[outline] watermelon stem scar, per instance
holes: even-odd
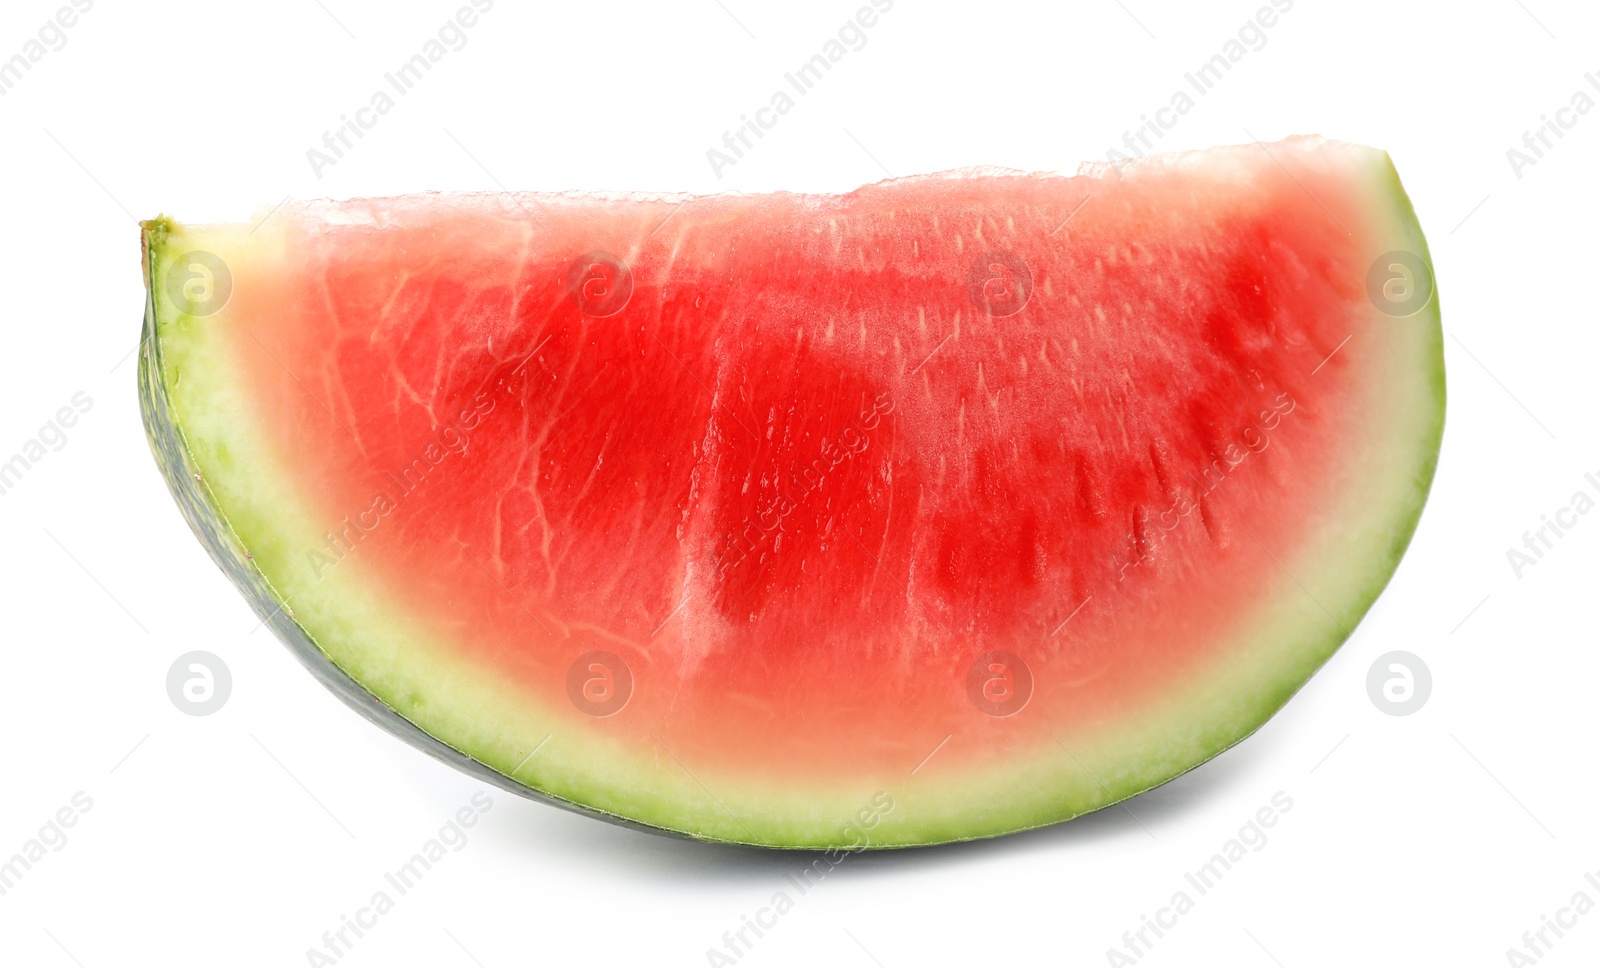
[[[252,225],[144,222],[145,313],[139,372],[141,412],[156,461],[193,532],[262,619],[312,673],[368,721],[497,788],[626,825],[705,841],[840,852],[970,841],[1049,825],[1115,804],[1193,769],[1261,728],[1345,642],[1399,566],[1431,487],[1444,422],[1445,390],[1437,281],[1421,229],[1387,154],[1367,147],[1304,137],[1088,166],[1078,176],[975,169],[883,181],[843,195],[439,194],[345,201],[288,201]]]

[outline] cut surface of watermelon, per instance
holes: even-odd
[[[1057,822],[1114,803],[1189,770],[1256,730],[1329,658],[1382,590],[1410,539],[1431,482],[1445,412],[1441,330],[1426,244],[1387,154],[1361,146],[1305,138],[1144,159],[1069,176],[980,170],[888,181],[839,196],[434,195],[340,202],[290,202],[256,225],[144,224],[148,303],[140,375],[145,421],[158,460],[192,527],[260,613],[321,678],[369,718],[461,768],[514,790],[621,821],[711,840],[786,847],[893,847],[986,837]]]

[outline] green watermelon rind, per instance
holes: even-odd
[[[846,843],[841,822],[881,791],[865,788],[821,792],[812,803],[792,804],[756,785],[745,791],[728,778],[693,776],[666,750],[623,750],[562,733],[530,764],[527,759],[539,731],[507,714],[501,732],[442,702],[427,703],[405,678],[493,710],[500,686],[484,676],[425,656],[427,644],[415,644],[412,664],[383,664],[353,642],[423,637],[346,569],[317,589],[275,587],[261,562],[280,562],[308,547],[291,532],[317,533],[287,485],[275,489],[269,480],[277,458],[249,439],[249,400],[224,372],[207,373],[203,321],[182,314],[159,287],[172,236],[202,231],[155,219],[145,230],[146,301],[139,370],[141,412],[153,452],[183,514],[203,545],[260,616],[321,682],[366,719],[445,763],[501,789],[629,827],[711,841],[797,849],[837,848]],[[1271,612],[1240,633],[1253,643],[1190,688],[1168,714],[1107,730],[1101,740],[970,773],[958,785],[929,773],[890,785],[897,807],[879,820],[865,846],[882,849],[978,839],[1050,825],[1120,802],[1193,769],[1257,731],[1336,652],[1390,580],[1416,529],[1436,468],[1446,406],[1438,291],[1420,314],[1401,320],[1373,314],[1373,325],[1401,325],[1416,330],[1416,411],[1401,455],[1372,454],[1377,463],[1410,463],[1410,475],[1377,477],[1395,490],[1380,519],[1361,522],[1357,504],[1323,536],[1344,554],[1329,567],[1286,577]],[[1410,249],[1432,262],[1412,207],[1386,154],[1381,157],[1374,196],[1392,204],[1391,248]],[[1340,598],[1310,592],[1330,570],[1342,586]],[[591,764],[609,757],[617,776],[602,776]],[[447,689],[440,676],[457,676]]]

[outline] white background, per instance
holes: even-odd
[[[715,179],[705,153],[854,15],[856,0],[777,5],[738,0],[589,5],[502,1],[347,157],[315,179],[305,153],[453,15],[454,0],[173,4],[100,0],[0,102],[0,272],[5,300],[0,459],[18,450],[79,390],[94,407],[0,502],[4,603],[0,859],[17,849],[80,790],[94,800],[67,840],[0,898],[0,962],[16,966],[296,965],[481,787],[368,725],[323,690],[265,630],[191,537],[154,466],[139,423],[133,361],[142,303],[136,218],[244,219],[287,196],[352,196],[436,189],[844,190],[885,177],[974,164],[1070,170],[1122,140],[1255,13],[1255,0],[899,3],[744,160]],[[1176,782],[1084,820],[995,842],[850,858],[782,918],[741,965],[1096,965],[1278,790],[1295,802],[1269,839],[1172,928],[1141,965],[1505,965],[1524,932],[1557,912],[1600,866],[1595,777],[1597,513],[1518,579],[1506,555],[1597,473],[1594,276],[1599,109],[1517,178],[1505,152],[1582,88],[1600,64],[1600,10],[1555,0],[1412,3],[1301,0],[1161,144],[1175,150],[1316,132],[1391,150],[1432,245],[1444,313],[1450,406],[1439,477],[1411,551],[1374,611],[1311,684],[1253,739]],[[808,858],[694,844],[632,832],[491,791],[493,810],[341,963],[354,966],[699,965]],[[173,659],[196,648],[223,656],[234,677],[232,698],[213,716],[185,716],[164,687]],[[1420,713],[1389,717],[1366,694],[1368,666],[1396,648],[1424,658],[1434,691]],[[9,0],[0,12],[0,59],[22,50],[59,5]],[[1540,964],[1584,966],[1600,959],[1600,910],[1581,918]]]

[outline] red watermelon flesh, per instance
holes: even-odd
[[[274,626],[347,698],[420,745],[514,788],[632,822],[712,839],[783,846],[893,846],[993,835],[1066,818],[1134,794],[1196,765],[1259,727],[1342,642],[1397,566],[1431,482],[1444,409],[1439,326],[1425,244],[1386,154],[1316,138],[1147,159],[1074,177],[983,170],[887,181],[840,196],[439,195],[286,205],[257,227],[147,224],[146,422],[192,523]]]

